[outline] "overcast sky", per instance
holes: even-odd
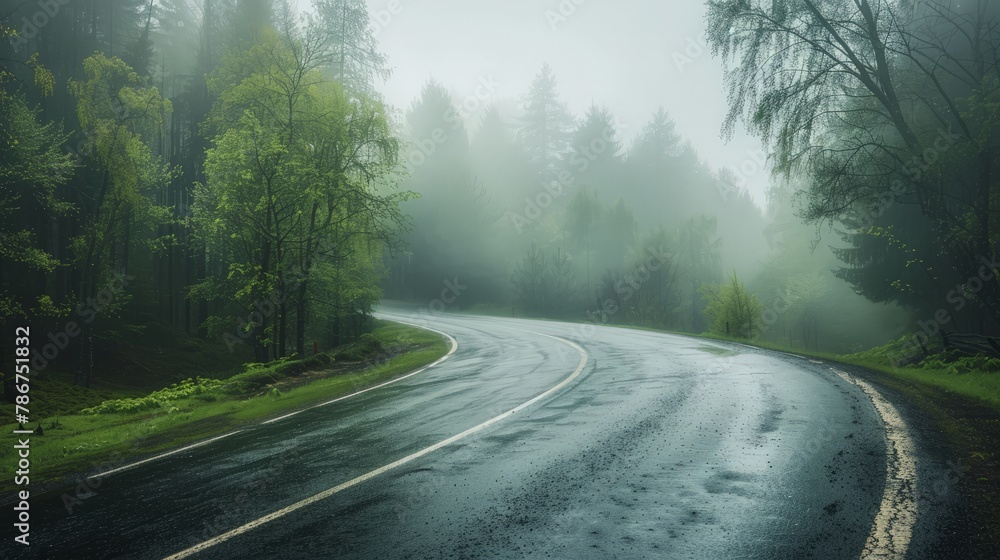
[[[477,106],[476,87],[485,79],[497,84],[491,102],[520,101],[544,62],[550,63],[558,79],[560,94],[578,116],[593,102],[607,105],[621,122],[623,138],[630,140],[661,104],[677,123],[678,130],[714,168],[727,166],[748,172],[747,185],[758,204],[762,204],[769,177],[765,171],[754,172],[761,142],[739,132],[728,144],[719,137],[726,107],[721,64],[703,44],[705,6],[702,0],[495,0],[368,0],[376,35],[395,72],[383,89],[388,102],[399,109],[406,109],[432,75],[456,95],[456,102]]]

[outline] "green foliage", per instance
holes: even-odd
[[[118,413],[131,414],[160,408],[180,399],[206,394],[222,386],[223,381],[198,377],[199,378],[189,378],[164,389],[151,393],[145,397],[108,400],[95,407],[88,408],[81,410],[81,414],[113,414]]]
[[[975,356],[973,357],[959,357],[947,364],[948,369],[957,374],[961,374],[977,372],[988,373],[1000,373],[1000,359],[983,356]],[[929,360],[921,365],[925,369],[943,369],[944,362],[937,368],[934,367]]]
[[[958,286],[978,274],[983,261],[997,254],[998,233],[995,135],[997,131],[1000,84],[997,67],[980,61],[996,59],[997,15],[988,2],[894,2],[890,0],[811,2],[751,0],[713,0],[708,3],[708,43],[725,63],[730,113],[723,128],[731,135],[738,120],[767,142],[775,168],[791,179],[805,178],[803,218],[839,225],[838,232],[847,246],[834,249],[844,265],[836,274],[869,300],[910,306],[932,314],[962,295],[965,301],[952,317],[965,325],[983,325],[978,314],[987,313],[994,322],[1000,317],[1000,282],[987,282],[975,297],[967,297]],[[937,40],[944,30],[967,39],[968,47],[959,50]]]
[[[61,263],[46,250],[39,247],[38,235],[26,217],[32,213],[61,217],[69,213],[71,206],[56,198],[56,190],[68,181],[76,167],[71,155],[61,150],[67,136],[56,123],[41,124],[38,110],[31,108],[22,95],[0,90],[0,259],[3,263],[0,270],[6,269],[7,275],[0,275],[0,284],[3,294],[0,298],[0,321],[7,317],[24,316],[37,313],[48,315],[53,311],[52,300],[45,295],[24,289],[23,283],[26,273],[52,273]]]
[[[222,391],[231,395],[245,395],[252,394],[268,386],[289,378],[298,376],[306,372],[327,367],[334,363],[334,359],[326,353],[322,353],[303,359],[283,358],[267,363],[255,363],[247,365],[244,372],[233,376],[224,382]]]
[[[246,395],[231,395],[219,388],[135,414],[78,414],[79,408],[62,407],[57,419],[51,409],[42,417],[45,433],[40,445],[32,448],[33,457],[46,466],[32,482],[52,483],[103,462],[111,455],[127,460],[139,456],[148,456],[231,431],[249,423],[255,423],[349,394],[415,370],[437,360],[447,352],[449,345],[438,334],[404,325],[394,323],[378,328],[375,335],[386,344],[404,351],[390,360],[368,367],[359,364],[329,375],[277,387],[278,392],[263,391],[249,399]],[[7,422],[5,429],[16,429],[17,424],[11,423],[14,413],[13,404],[0,404]],[[65,389],[86,393],[98,393],[94,390],[65,383]],[[0,489],[5,492],[13,489],[12,478]],[[45,384],[52,385],[52,381],[46,372]],[[320,357],[320,363],[330,360]],[[67,391],[59,396],[70,396]]]
[[[734,272],[731,276],[728,283],[720,285],[706,284],[700,290],[707,303],[705,312],[709,320],[709,328],[712,333],[746,339],[751,339],[759,332],[761,316],[763,310],[755,295],[747,292],[743,284]]]
[[[192,224],[211,255],[223,260],[224,275],[205,279],[189,291],[197,299],[220,301],[220,314],[205,323],[214,332],[250,315],[264,302],[279,298],[286,303],[271,312],[265,324],[243,324],[260,362],[286,355],[284,332],[293,319],[297,352],[304,352],[307,306],[312,300],[327,303],[312,317],[314,325],[331,316],[366,317],[381,294],[377,285],[381,272],[380,259],[383,246],[395,242],[395,229],[402,220],[397,204],[408,195],[378,191],[373,184],[386,179],[395,168],[399,147],[389,128],[384,107],[376,100],[346,93],[340,84],[326,80],[322,73],[327,45],[308,31],[276,33],[272,30],[261,33],[256,43],[244,50],[232,51],[208,79],[209,87],[219,97],[203,130],[213,134],[213,146],[206,151],[205,182],[197,186]]]
[[[385,349],[381,341],[373,335],[369,333],[364,333],[359,338],[347,348],[338,352],[335,356],[336,361],[351,362],[360,362],[375,359],[385,354]]]
[[[55,82],[55,78],[52,72],[38,63],[38,52],[28,58],[27,64],[32,68],[34,75],[34,85],[38,87],[44,97],[52,96],[54,92]]]
[[[106,259],[113,249],[131,237],[131,227],[144,224],[150,232],[169,215],[155,204],[154,193],[173,178],[173,171],[154,154],[148,143],[155,138],[172,106],[169,100],[163,98],[155,87],[144,87],[141,78],[121,59],[96,53],[84,60],[85,80],[70,80],[70,90],[77,102],[76,111],[81,127],[89,132],[84,149],[94,172],[94,185],[89,185],[86,202],[81,209],[85,221],[82,234],[71,241],[77,264],[83,271],[84,281],[92,290],[103,275],[108,274]],[[123,250],[127,253],[131,248],[124,245]]]
[[[880,346],[874,347],[864,351],[850,355],[852,359],[868,361],[886,366],[894,366],[924,353],[915,335],[907,334]],[[926,343],[927,351],[932,354],[936,354],[942,351],[939,340],[935,338]]]
[[[23,96],[0,90],[0,173],[0,217],[6,223],[19,208],[18,204],[26,202],[24,198],[30,197],[47,206],[62,212],[69,211],[69,206],[55,199],[53,190],[67,181],[76,167],[70,154],[65,153],[60,149],[68,137],[56,123],[42,124],[39,119],[39,111],[30,107]]]
[[[965,355],[953,350],[946,350],[939,339],[935,338],[926,342],[923,349],[914,334],[908,334],[885,344],[847,357],[853,360],[874,363],[882,366],[901,367],[901,363],[926,371],[956,375],[974,373],[1000,373],[1000,359],[984,355],[974,356]],[[927,354],[923,355],[926,347]]]

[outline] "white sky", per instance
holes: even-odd
[[[456,94],[456,104],[468,100],[475,105],[475,89],[482,79],[490,78],[498,84],[493,102],[520,100],[544,62],[550,63],[556,75],[561,95],[579,117],[592,102],[607,105],[619,119],[624,139],[629,140],[644,125],[659,106],[664,106],[677,124],[678,130],[712,167],[744,168],[747,187],[757,202],[762,205],[770,174],[755,169],[761,142],[740,132],[727,144],[719,135],[727,108],[722,79],[722,67],[700,40],[704,27],[704,0],[367,0],[377,37],[395,72],[382,89],[389,104],[405,110],[432,76]],[[691,62],[680,69],[674,56],[688,57]],[[550,23],[551,16],[561,12],[566,20]]]

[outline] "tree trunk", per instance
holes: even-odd
[[[304,278],[300,283],[298,289],[297,313],[296,320],[296,352],[301,356],[305,356],[305,338],[306,316],[306,304],[307,282]]]

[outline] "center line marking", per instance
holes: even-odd
[[[178,560],[189,557],[300,509],[330,497],[340,492],[440,449],[478,432],[525,409],[565,387],[578,377],[584,369],[589,358],[585,350],[576,343],[559,337],[528,331],[524,331],[550,338],[569,345],[576,349],[581,355],[580,361],[573,373],[556,385],[526,402],[508,411],[442,441],[369,472],[288,506],[184,550],[167,557],[163,560]]]

